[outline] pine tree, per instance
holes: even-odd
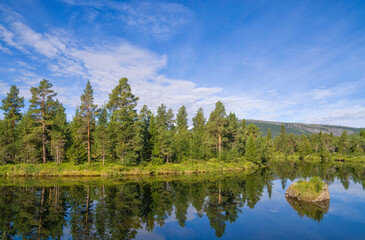
[[[2,104],[0,109],[4,111],[4,119],[2,125],[3,125],[2,130],[3,131],[1,135],[2,139],[1,143],[3,146],[2,150],[4,151],[3,158],[6,162],[10,161],[14,161],[18,150],[16,144],[19,138],[17,127],[18,122],[21,120],[22,115],[20,111],[24,106],[24,98],[19,96],[19,89],[14,85],[10,86],[10,91],[7,95],[5,99],[2,99]]]
[[[114,151],[116,156],[120,158],[122,164],[135,164],[138,157],[138,151],[141,146],[137,143],[136,126],[138,115],[136,111],[136,107],[138,98],[133,95],[127,78],[123,78],[119,80],[119,84],[113,89],[111,94],[109,94],[109,102],[107,103],[107,107],[111,113],[111,126],[113,133],[112,137],[114,141],[112,147]]]
[[[225,127],[227,123],[225,107],[222,102],[218,101],[215,105],[215,109],[211,112],[208,123],[207,124],[207,128],[211,135],[216,139],[215,142],[216,151],[219,153],[219,157],[220,157],[222,150],[222,145],[224,136],[226,133],[226,129]]]
[[[44,79],[40,83],[39,87],[32,87],[30,91],[31,91],[32,97],[30,101],[31,102],[30,109],[32,115],[36,121],[37,125],[37,128],[40,128],[42,139],[42,157],[43,163],[46,163],[47,157],[47,153],[46,151],[47,147],[46,145],[49,140],[50,127],[52,124],[51,114],[51,110],[55,102],[53,99],[57,94],[51,89],[53,85],[49,81]]]
[[[89,81],[88,81],[84,90],[84,92],[81,96],[80,114],[82,118],[82,129],[86,132],[83,134],[87,135],[87,147],[88,159],[88,163],[90,163],[91,159],[92,138],[92,134],[94,130],[95,126],[95,117],[97,113],[97,107],[94,103],[93,89]]]

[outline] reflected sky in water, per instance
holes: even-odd
[[[272,194],[270,199],[266,188],[259,202],[255,205],[254,209],[244,206],[236,221],[232,223],[227,223],[224,235],[220,239],[298,239],[365,239],[365,193],[361,184],[351,182],[349,188],[345,189],[339,180],[335,180],[329,187],[331,198],[329,210],[320,222],[314,220],[306,216],[300,216],[288,203],[285,199],[285,189],[282,189],[281,180],[273,180],[273,185]],[[167,224],[162,228],[156,227],[153,233],[149,233],[144,230],[140,230],[136,236],[137,239],[213,239],[217,237],[212,229],[206,216],[199,218],[194,208],[190,207],[188,211],[189,218],[184,228],[180,227],[172,215]],[[287,188],[293,181],[287,180]]]
[[[252,174],[237,173],[215,176],[203,175],[199,176],[132,179],[94,179],[90,180],[74,179],[2,179],[0,187],[0,234],[6,239],[156,239],[277,239],[365,239],[365,196],[364,185],[365,171],[364,167],[344,165],[338,166],[324,165],[286,164],[285,166],[275,165]],[[285,190],[296,179],[308,178],[313,175],[321,176],[328,184],[331,198],[328,212],[302,205],[290,205],[285,198]]]

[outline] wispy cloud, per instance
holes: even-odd
[[[164,40],[168,39],[173,35],[191,23],[194,15],[190,9],[181,4],[175,3],[153,2],[134,2],[98,1],[82,1],[64,0],[65,3],[75,6],[85,6],[90,8],[87,12],[87,20],[91,22],[95,20],[97,17],[106,18],[110,21],[116,21],[120,25],[128,28],[129,31],[134,31],[146,33],[158,39]],[[100,14],[101,12],[105,14]]]
[[[59,93],[58,98],[72,110],[80,102],[79,97],[88,79],[95,88],[96,102],[101,105],[108,99],[108,95],[122,77],[129,78],[133,92],[140,97],[139,107],[146,103],[154,112],[160,104],[164,103],[175,111],[183,104],[188,108],[190,118],[194,115],[199,107],[204,107],[207,118],[214,107],[215,102],[221,100],[226,106],[227,112],[234,112],[241,118],[255,118],[259,119],[347,125],[364,127],[364,96],[353,97],[365,86],[363,79],[333,82],[323,81],[341,73],[338,66],[351,69],[349,65],[341,65],[341,61],[326,68],[322,67],[342,56],[346,52],[354,52],[353,46],[360,43],[363,39],[346,43],[340,48],[336,46],[328,47],[328,40],[324,40],[311,47],[292,46],[282,51],[283,58],[271,58],[270,53],[275,52],[270,46],[258,52],[248,50],[246,56],[238,58],[238,64],[247,71],[244,82],[245,89],[230,89],[231,82],[202,85],[195,79],[175,78],[165,72],[174,56],[147,49],[120,38],[115,38],[101,41],[85,39],[73,32],[60,28],[56,29],[50,26],[35,29],[21,16],[10,9],[0,8],[0,52],[13,58],[6,68],[2,67],[1,71],[6,72],[9,79],[20,87],[21,92],[26,98],[30,97],[29,88],[38,84],[42,78],[49,78],[54,84],[54,88]],[[157,38],[168,39],[180,29],[186,27],[194,16],[190,10],[182,5],[173,3],[159,3],[153,4],[148,2],[118,3],[111,1],[76,1],[68,0],[67,3],[73,7],[86,6],[89,12],[87,21],[92,22],[102,17],[111,19],[134,31],[142,32]],[[8,85],[4,80],[0,85],[4,89],[8,90]],[[352,65],[361,66],[361,62],[352,63]],[[210,58],[216,61],[219,55]],[[111,13],[105,15],[106,8]],[[225,59],[232,59],[227,55]],[[248,89],[255,88],[254,92]]]

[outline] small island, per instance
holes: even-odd
[[[285,194],[285,197],[295,199],[299,201],[314,202],[321,202],[326,200],[330,200],[329,190],[328,189],[328,185],[322,181],[319,177],[314,177],[309,180],[310,181],[300,180],[290,185]]]

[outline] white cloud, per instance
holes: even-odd
[[[16,22],[12,24],[14,30],[17,34],[18,43],[22,44],[24,46],[28,46],[34,49],[39,53],[48,57],[54,57],[60,52],[64,51],[67,47],[55,37],[45,34],[41,34],[34,31],[30,28],[24,24],[20,22]]]
[[[253,118],[267,120],[273,120],[288,117],[284,121],[291,119],[299,122],[347,125],[364,127],[365,109],[362,102],[354,103],[339,101],[327,103],[335,97],[340,98],[357,91],[363,83],[359,82],[353,82],[328,88],[315,88],[308,92],[283,96],[274,88],[264,89],[264,94],[248,95],[227,93],[223,88],[214,86],[210,87],[199,86],[194,82],[181,79],[174,79],[161,73],[166,66],[169,58],[165,55],[156,53],[121,40],[110,43],[86,44],[61,29],[40,33],[29,27],[14,13],[6,26],[0,25],[0,39],[12,50],[17,49],[31,58],[32,64],[24,60],[15,62],[17,66],[13,73],[19,74],[14,78],[14,82],[20,83],[21,94],[28,98],[30,97],[29,88],[38,84],[41,79],[46,78],[52,81],[61,101],[68,106],[74,107],[80,102],[79,97],[87,80],[91,81],[95,89],[95,100],[99,105],[108,100],[108,95],[122,76],[129,79],[134,94],[140,97],[139,107],[145,104],[155,111],[160,104],[164,103],[176,112],[182,104],[188,108],[189,118],[193,117],[199,107],[204,107],[207,119],[216,101],[222,101],[226,106],[227,112],[235,112],[239,118]],[[176,23],[170,22],[172,18],[169,14],[176,12],[184,13],[184,9],[178,5],[164,5],[155,13],[151,5],[137,4],[133,7],[143,7],[152,17],[145,17],[139,18],[138,13],[130,6],[119,6],[131,20],[130,25],[137,24],[146,25],[157,34],[164,34],[164,27],[157,29],[165,24],[166,28],[185,25],[184,20],[175,19]],[[289,75],[304,73],[308,70],[309,72],[321,65],[323,60],[311,66],[290,71]],[[33,67],[34,63],[45,66],[43,70]],[[166,16],[159,11],[163,9],[169,12]],[[101,8],[97,3],[94,7]],[[293,76],[286,76],[287,80]]]
[[[2,46],[2,44],[0,44],[0,51],[10,55],[13,53],[10,51],[11,50],[7,48]]]
[[[14,40],[14,33],[10,31],[5,27],[2,25],[0,25],[0,38],[9,46],[16,48],[20,50],[22,50],[22,49]]]
[[[333,109],[325,110],[327,109],[322,109],[313,113],[313,115],[308,118],[308,122],[309,121],[313,123],[317,123],[337,125],[347,125],[351,122],[351,126],[358,127],[365,127],[365,107],[358,105],[349,105],[351,106],[346,106]]]

